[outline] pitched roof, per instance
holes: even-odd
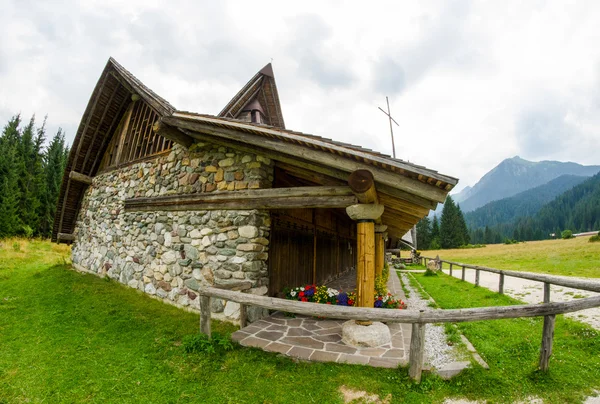
[[[458,180],[422,166],[410,163],[366,148],[313,135],[285,129],[271,64],[261,69],[238,93],[217,116],[178,111],[169,103],[151,90],[110,57],[92,94],[83,116],[70,153],[59,197],[52,238],[55,242],[59,233],[73,233],[86,185],[69,179],[69,173],[73,171],[92,177],[96,174],[112,133],[129,105],[133,94],[137,94],[158,112],[163,123],[179,129],[184,137],[200,138],[207,137],[210,141],[233,144],[237,146],[270,151],[275,160],[285,162],[291,159],[306,161],[305,170],[332,169],[327,172],[338,180],[347,181],[348,173],[358,169],[369,169],[375,176],[380,202],[386,206],[382,220],[390,226],[391,233],[400,237],[432,208],[444,200],[449,191],[457,184]],[[270,125],[252,123],[236,119],[245,106],[256,101],[261,104]]]
[[[262,106],[263,112],[266,118],[266,123],[274,127],[285,129],[285,126],[278,94],[277,88],[271,63],[269,63],[251,78],[248,82],[228,103],[218,115],[218,117],[238,119],[240,113],[244,110],[246,106],[252,102],[257,102]]]
[[[166,116],[171,114],[176,110],[170,103],[151,90],[111,57],[107,62],[93,91],[78,128],[69,156],[60,190],[52,236],[52,240],[56,241],[57,233],[71,233],[74,229],[80,202],[86,189],[86,184],[70,180],[69,175],[72,171],[92,177],[97,173],[103,155],[111,136],[131,102],[132,95],[136,94],[148,104],[154,108],[160,116]]]

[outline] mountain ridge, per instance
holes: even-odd
[[[572,162],[564,162],[549,160],[537,162],[529,161],[517,156],[504,160],[486,174],[472,187],[467,187],[453,196],[454,200],[458,201],[463,212],[470,212],[491,202],[509,197],[547,183],[563,175],[590,177],[600,172],[600,165],[593,165],[587,166]]]

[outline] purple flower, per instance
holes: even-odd
[[[314,296],[314,289],[312,288],[310,289],[306,289],[304,293],[304,294],[306,297],[310,297]]]
[[[346,293],[344,292],[340,293],[339,293],[337,297],[337,304],[340,305],[344,306],[348,306],[348,297]]]
[[[376,300],[374,304],[374,307],[379,308],[381,308],[383,304],[384,303],[380,300]]]

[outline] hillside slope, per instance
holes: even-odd
[[[585,166],[571,162],[548,161],[532,162],[521,158],[517,156],[503,161],[497,166],[482,177],[480,181],[467,191],[468,195],[457,194],[454,198],[460,202],[461,209],[465,212],[470,212],[490,202],[513,196],[519,193],[544,184],[563,175],[571,175],[588,177],[600,172],[600,166]]]
[[[510,223],[521,217],[533,216],[546,204],[550,202],[558,196],[589,178],[583,176],[563,175],[542,185],[520,193],[511,197],[491,202],[475,210],[465,214],[465,221],[470,229],[474,229],[487,226],[494,226],[503,223]]]

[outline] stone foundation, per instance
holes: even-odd
[[[239,189],[270,187],[273,179],[273,167],[269,159],[207,144],[196,144],[189,151],[176,144],[169,154],[97,175],[84,196],[75,231],[76,238],[72,249],[73,263],[88,271],[117,280],[122,283],[180,307],[199,310],[198,288],[202,285],[224,284],[246,280],[252,281],[251,294],[266,295],[268,288],[267,264],[270,224],[269,212],[258,210],[224,210],[168,212],[164,211],[142,212],[124,212],[124,200],[129,198],[202,192],[228,192]],[[212,310],[216,317],[232,321],[239,319],[239,307],[238,303],[213,300]],[[248,316],[251,322],[263,315],[264,309],[250,308]]]

